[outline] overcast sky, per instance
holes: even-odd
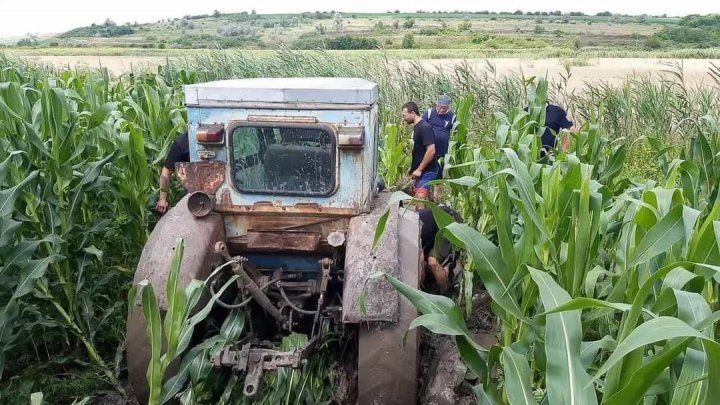
[[[383,12],[396,9],[409,12],[418,10],[511,11],[518,9],[525,11],[580,11],[593,14],[602,11],[629,14],[677,15],[717,13],[720,9],[716,0],[606,0],[602,1],[554,0],[543,2],[527,0],[484,1],[474,0],[423,0],[390,2],[373,0],[359,1],[320,0],[284,1],[275,0],[255,1],[201,0],[27,0],[21,1],[3,0],[0,22],[0,37],[21,36],[30,33],[40,34],[62,32],[72,28],[103,22],[108,17],[118,23],[133,22],[151,22],[163,18],[181,17],[188,14],[209,14],[215,9],[225,12],[240,12],[255,9],[259,13],[290,13],[319,10],[323,11],[336,10],[344,12]]]

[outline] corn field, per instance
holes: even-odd
[[[427,107],[443,92],[453,97],[460,124],[451,146],[444,186],[451,204],[462,213],[464,224],[456,223],[436,210],[440,233],[466,252],[464,285],[458,298],[435,296],[412,289],[389,277],[389,281],[417,307],[420,315],[412,325],[454,337],[463,360],[476,378],[475,394],[479,403],[609,403],[685,404],[711,402],[720,386],[720,348],[715,330],[720,276],[720,79],[717,69],[708,71],[716,85],[692,88],[684,84],[681,66],[670,66],[663,77],[630,77],[619,88],[597,83],[570,91],[562,80],[497,75],[491,65],[480,73],[463,64],[448,71],[430,71],[415,63],[403,64],[385,59],[333,57],[325,53],[303,54],[284,52],[258,58],[246,54],[209,53],[170,62],[155,72],[134,72],[113,79],[104,71],[56,71],[0,57],[0,390],[0,402],[29,401],[32,393],[42,392],[47,403],[72,403],[108,390],[124,394],[123,344],[129,287],[142,247],[157,218],[153,212],[160,166],[173,139],[186,127],[181,85],[218,79],[272,76],[355,76],[378,82],[384,135],[381,147],[381,171],[389,186],[401,180],[409,146],[408,128],[400,126],[399,107],[409,99]],[[545,99],[565,105],[582,129],[570,138],[571,149],[547,162],[538,161],[538,135],[543,131]],[[273,374],[265,403],[327,399],[327,381],[317,369],[311,375]],[[497,321],[498,343],[487,349],[475,343],[466,325],[472,290],[487,289]],[[200,387],[229,399],[234,391],[223,386],[233,377],[189,372],[183,394],[203,403]],[[208,345],[175,353],[190,367],[205,367],[194,357]],[[243,329],[240,316],[222,327],[219,336],[229,340]],[[299,344],[300,337],[290,338],[287,347]],[[323,359],[318,367],[326,367],[331,359]],[[398,193],[394,200],[410,198]]]

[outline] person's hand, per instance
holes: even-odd
[[[411,175],[413,179],[418,179],[422,176],[422,172],[419,170],[414,170]]]
[[[156,206],[156,210],[160,215],[164,215],[167,212],[168,208],[168,202],[166,198],[160,198],[157,203]]]

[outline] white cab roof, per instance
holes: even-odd
[[[350,104],[373,105],[378,99],[378,88],[377,84],[364,79],[352,78],[264,78],[216,81],[185,86],[185,101],[188,106],[216,105],[253,102],[264,103],[299,103]]]

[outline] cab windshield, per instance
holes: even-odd
[[[334,135],[326,127],[307,125],[302,126],[275,124],[254,124],[237,126],[233,130],[231,136],[231,147],[233,179],[236,188],[241,192],[254,193],[296,195],[325,196],[332,194],[335,188],[336,147]]]

